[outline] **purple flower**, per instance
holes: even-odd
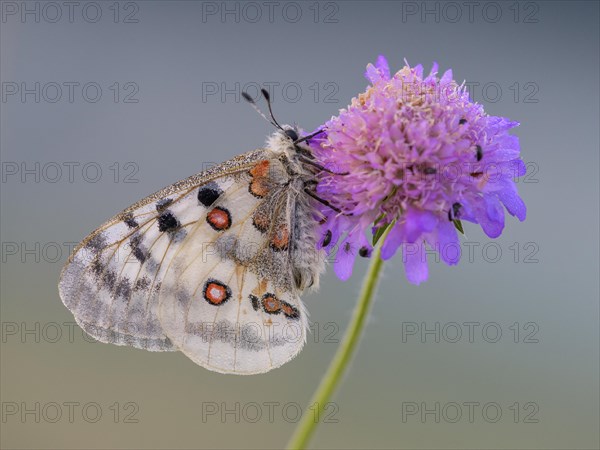
[[[337,247],[335,271],[344,280],[350,277],[356,256],[370,256],[372,239],[367,240],[366,233],[377,239],[386,229],[388,233],[382,246],[382,259],[390,259],[401,247],[407,279],[417,285],[428,278],[426,246],[438,251],[443,261],[450,265],[458,264],[460,252],[457,230],[462,231],[462,220],[479,224],[488,236],[494,238],[500,235],[504,226],[504,206],[509,213],[523,221],[526,215],[526,207],[517,192],[514,179],[525,174],[526,168],[520,157],[519,139],[508,131],[519,124],[505,118],[486,115],[482,106],[471,101],[465,87],[454,82],[450,69],[438,78],[435,62],[429,75],[424,77],[422,65],[411,67],[407,64],[392,77],[385,57],[380,56],[375,66],[368,64],[365,75],[372,85],[323,126],[325,132],[312,139],[310,144],[319,163],[332,172],[322,171],[317,190],[318,195],[334,207],[320,206],[324,217],[321,244],[331,253]]]

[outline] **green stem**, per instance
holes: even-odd
[[[350,323],[341,344],[334,357],[316,392],[314,393],[307,409],[288,444],[288,449],[304,449],[312,436],[329,401],[340,383],[356,349],[366,322],[382,270],[383,262],[380,256],[380,244],[375,250],[368,271],[364,280],[362,289]],[[384,241],[385,235],[380,239],[380,243]]]

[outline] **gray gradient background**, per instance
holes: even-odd
[[[465,8],[459,23],[412,16],[402,21],[402,2],[337,1],[336,23],[314,23],[311,3],[302,3],[303,18],[295,24],[283,19],[279,8],[273,23],[225,20],[213,15],[202,22],[202,2],[138,2],[137,23],[112,23],[111,3],[102,3],[103,18],[90,24],[76,14],[74,22],[21,21],[13,15],[0,25],[2,82],[99,82],[104,92],[98,103],[87,103],[77,94],[74,102],[20,101],[15,95],[0,104],[2,162],[33,163],[96,162],[104,169],[101,180],[89,184],[76,169],[74,182],[69,184],[66,173],[55,183],[11,176],[2,185],[2,242],[27,245],[58,243],[64,250],[59,262],[52,262],[54,252],[36,262],[33,256],[3,254],[1,294],[2,326],[33,327],[37,321],[47,332],[36,344],[35,336],[3,335],[2,344],[1,401],[42,407],[50,402],[98,402],[104,415],[96,424],[86,421],[77,407],[72,424],[65,415],[56,423],[32,416],[7,416],[2,424],[2,448],[275,448],[284,446],[294,427],[292,406],[286,420],[279,405],[271,423],[264,402],[305,406],[338,345],[324,340],[332,322],[340,327],[334,338],[340,339],[350,316],[366,265],[361,260],[351,281],[341,283],[329,269],[319,293],[304,298],[321,331],[294,361],[264,376],[240,377],[219,375],[200,368],[179,353],[156,354],[133,349],[86,342],[77,329],[72,343],[62,325],[63,336],[54,344],[52,324],[73,321],[58,297],[56,283],[66,256],[65,243],[78,241],[107,218],[147,194],[202,169],[204,163],[218,162],[261,145],[271,128],[246,105],[229,96],[222,102],[216,95],[202,100],[202,82],[297,82],[304,90],[298,102],[287,101],[276,88],[274,108],[281,121],[298,123],[310,130],[325,121],[365,87],[364,66],[382,52],[397,70],[406,58],[411,64],[439,62],[442,70],[452,66],[456,80],[499,83],[503,92],[498,102],[487,101],[476,88],[475,96],[490,113],[518,120],[523,159],[539,169],[518,187],[529,209],[525,223],[509,218],[503,236],[495,241],[504,253],[497,263],[485,261],[480,248],[490,241],[476,226],[467,225],[468,241],[481,243],[471,263],[466,256],[457,268],[432,262],[429,281],[418,287],[407,284],[399,258],[389,263],[366,332],[352,367],[335,399],[337,423],[321,424],[311,444],[316,448],[599,448],[598,333],[598,203],[599,199],[598,2],[535,2],[533,7],[520,4],[521,15],[537,7],[536,23],[515,22],[510,3],[500,2],[503,16],[496,24],[484,19],[479,7],[471,24]],[[459,342],[421,342],[419,336],[402,337],[402,323],[496,322],[504,334],[498,343],[485,342],[478,327],[472,343],[464,336]],[[497,402],[503,410],[501,420],[489,424],[477,408],[473,423],[464,415],[457,423],[414,416],[402,421],[402,403]],[[202,405],[210,401],[231,408],[255,402],[262,406],[263,418],[251,424],[252,415],[202,418]],[[114,103],[109,85],[134,81],[139,86],[138,103]],[[114,423],[112,403],[136,402],[138,423]],[[138,164],[137,183],[113,182],[110,164]],[[314,99],[310,85],[336,82],[335,103]],[[537,404],[536,423],[524,423],[525,403]],[[537,324],[536,343],[523,343],[528,321]],[[536,103],[523,101],[528,81],[537,85]],[[525,263],[528,242],[537,244],[536,263]],[[516,344],[509,326],[518,321],[522,333]],[[518,401],[522,413],[516,424],[510,406]],[[516,263],[510,247],[515,241],[522,249]],[[520,99],[509,88],[520,82]]]

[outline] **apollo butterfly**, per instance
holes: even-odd
[[[318,248],[315,178],[321,169],[304,142],[310,136],[299,139],[299,129],[289,126],[282,127],[272,118],[279,129],[268,138],[267,147],[249,152],[165,188],[134,204],[91,233],[73,252],[62,272],[59,284],[60,296],[81,327],[99,341],[157,351],[180,351],[201,366],[216,372],[236,374],[263,373],[280,366],[296,356],[306,341],[308,318],[300,296],[307,288],[316,288],[324,266],[324,252]]]

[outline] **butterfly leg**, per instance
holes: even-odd
[[[323,199],[318,196],[308,188],[303,189],[308,195],[329,208],[338,213],[342,213],[342,211],[338,208],[334,206],[329,202],[328,201]]]
[[[298,158],[304,163],[312,166],[322,171],[324,171],[331,174],[338,175],[347,175],[350,173],[348,172],[338,173],[330,170],[323,166],[307,158],[302,155],[299,155]]]

